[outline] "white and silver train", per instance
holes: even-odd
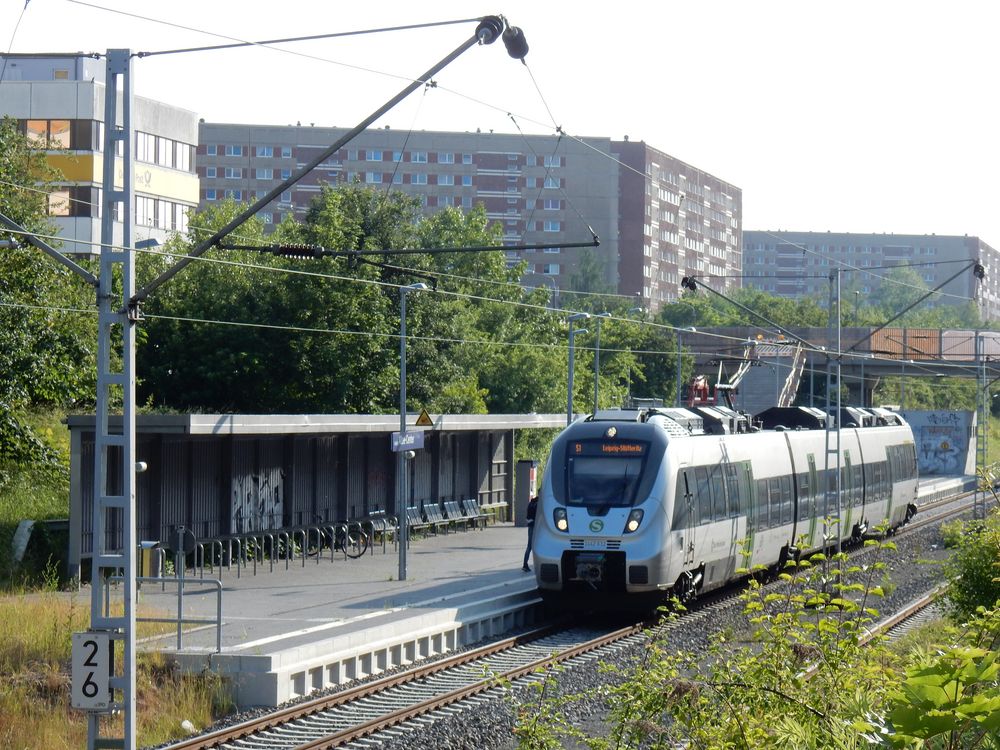
[[[737,569],[783,565],[786,560],[836,544],[838,532],[843,541],[863,538],[884,525],[894,531],[916,513],[917,465],[913,432],[899,414],[883,409],[841,409],[839,439],[841,475],[839,504],[835,490],[837,459],[837,430],[826,431],[827,417],[822,410],[799,407],[769,409],[749,424],[745,415],[718,406],[602,411],[571,423],[554,441],[539,496],[533,543],[534,570],[540,591],[547,601],[573,606],[604,606],[616,601],[650,604],[674,594],[683,599],[721,586],[737,577]]]

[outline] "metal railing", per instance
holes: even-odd
[[[341,522],[320,522],[292,527],[253,531],[195,540],[192,548],[188,553],[175,558],[175,566],[189,566],[200,580],[205,580],[206,573],[234,572],[239,579],[246,570],[256,576],[259,569],[273,572],[276,565],[288,570],[293,563],[305,567],[308,559],[314,559],[317,565],[328,555],[332,563],[339,555],[348,560],[347,537],[352,530],[361,530],[368,538],[367,550],[373,555],[377,546],[385,554],[398,543],[398,522],[395,516],[379,512],[355,521]]]
[[[167,623],[176,625],[176,648],[179,652],[183,648],[183,625],[214,625],[216,629],[216,653],[221,653],[222,593],[222,582],[218,579],[192,579],[184,577],[139,576],[135,579],[138,584],[147,583],[160,584],[162,589],[168,584],[177,584],[178,588],[177,601],[177,616],[172,618],[150,617],[136,617],[136,622],[157,623]],[[183,617],[183,604],[185,584],[191,584],[199,586],[211,585],[216,591],[216,619],[198,617]],[[105,612],[110,610],[110,587],[105,587]],[[107,580],[119,583],[125,580],[120,576],[113,576]]]

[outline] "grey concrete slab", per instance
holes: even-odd
[[[407,580],[398,581],[398,551],[391,543],[384,554],[380,546],[362,558],[345,560],[342,555],[302,561],[276,561],[272,572],[268,563],[259,564],[256,576],[244,569],[238,579],[234,570],[218,569],[213,574],[222,581],[222,651],[234,653],[272,653],[323,639],[346,630],[363,630],[374,618],[388,616],[404,620],[441,609],[467,608],[478,602],[487,603],[497,597],[535,589],[534,576],[520,571],[527,531],[508,524],[496,524],[481,530],[455,531],[413,539],[407,551]],[[139,617],[175,616],[177,605],[176,586],[144,583],[140,593]],[[189,571],[185,585],[184,617],[215,618],[217,596],[213,588],[202,584]],[[182,650],[203,652],[215,647],[215,627],[201,627],[184,633]],[[142,641],[141,648],[175,650],[176,636],[172,634]]]

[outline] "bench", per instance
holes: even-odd
[[[483,503],[479,505],[480,512],[487,514],[494,523],[502,521],[507,521],[509,506],[505,500],[497,502]]]
[[[444,512],[447,520],[452,523],[457,527],[461,524],[462,530],[468,530],[469,526],[474,522],[471,518],[462,511],[458,501],[453,500],[444,502]]]
[[[368,533],[370,541],[370,548],[373,554],[377,540],[381,539],[382,549],[385,554],[387,543],[390,537],[395,541],[398,536],[398,522],[395,516],[389,515],[382,510],[377,510],[372,512],[360,521],[362,529]]]
[[[407,527],[408,537],[412,537],[413,533],[425,530],[429,530],[435,533],[437,532],[437,525],[432,522],[424,520],[419,508],[413,506],[405,508],[407,523]]]
[[[482,511],[479,506],[478,501],[472,498],[468,498],[461,501],[464,514],[475,527],[482,528],[488,524],[490,516]]]
[[[424,516],[428,522],[434,524],[435,530],[442,529],[448,534],[451,523],[442,514],[441,509],[437,502],[428,502],[423,507]]]

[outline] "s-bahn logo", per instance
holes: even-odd
[[[590,531],[597,533],[601,532],[604,527],[604,522],[600,519],[595,519],[590,522],[589,527]]]

